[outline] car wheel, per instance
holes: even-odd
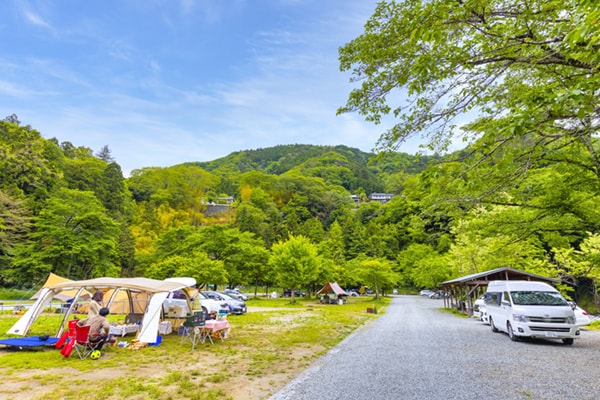
[[[511,325],[510,322],[507,322],[507,331],[509,338],[513,341],[519,341],[519,337],[516,335],[515,335]]]
[[[572,338],[564,338],[566,339],[562,339],[562,342],[567,345],[572,345],[574,343],[574,339]]]
[[[489,320],[489,321],[491,328],[492,332],[497,333],[499,331],[494,324],[492,317],[490,315]]]

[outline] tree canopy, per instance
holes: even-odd
[[[357,111],[376,123],[380,122],[383,116],[391,113],[399,121],[382,135],[379,143],[384,149],[395,148],[412,135],[427,135],[431,149],[446,149],[460,127],[465,138],[472,141],[493,132],[487,145],[490,152],[500,146],[510,147],[528,137],[527,149],[530,153],[542,156],[567,143],[579,143],[590,148],[590,136],[598,130],[598,79],[600,32],[594,18],[600,16],[600,5],[592,1],[525,0],[508,2],[502,0],[409,0],[405,1],[381,1],[366,25],[364,33],[340,49],[341,70],[351,70],[354,82],[361,82],[360,86],[351,92],[347,103],[339,112]],[[468,113],[477,117],[473,123],[465,126],[456,120]],[[596,161],[595,150],[589,148],[591,161]],[[598,163],[589,163],[597,169]]]
[[[357,84],[338,113],[357,112],[376,124],[393,123],[385,127],[378,142],[378,151],[395,152],[408,139],[416,136],[424,139],[423,149],[442,154],[462,141],[465,147],[441,158],[416,178],[408,177],[397,184],[410,199],[418,199],[419,218],[411,214],[412,243],[400,252],[403,260],[415,262],[401,267],[413,269],[413,282],[424,282],[436,274],[422,275],[427,259],[411,256],[422,251],[421,245],[435,244],[436,250],[446,254],[456,273],[471,265],[470,272],[502,265],[525,265],[551,276],[564,276],[576,271],[583,241],[590,241],[589,232],[597,232],[600,226],[594,206],[599,194],[600,162],[598,141],[600,68],[600,3],[589,0],[521,0],[509,2],[502,0],[407,0],[379,2],[363,33],[339,49],[340,69],[351,73],[351,81]],[[432,266],[437,272],[442,264],[436,261]]]
[[[306,286],[316,280],[321,268],[321,260],[318,254],[317,247],[306,238],[302,236],[292,236],[288,240],[279,242],[273,246],[272,253],[269,262],[273,269],[276,276],[277,283],[282,287],[291,289],[292,303],[294,300],[294,289]]]

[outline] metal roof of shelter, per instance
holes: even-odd
[[[443,282],[439,285],[443,286],[464,285],[470,286],[487,285],[488,282],[495,280],[529,280],[542,281],[554,283],[559,283],[560,280],[555,279],[507,267],[504,267],[469,275]]]
[[[444,296],[444,303],[446,307],[455,307],[471,315],[473,306],[474,299],[484,291],[490,281],[499,280],[519,280],[540,281],[552,284],[560,283],[560,280],[555,279],[511,268],[507,267],[504,267],[473,274],[440,283],[440,287],[450,296]]]

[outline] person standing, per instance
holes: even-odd
[[[99,312],[102,306],[103,297],[104,293],[102,291],[98,290],[93,295],[91,300],[90,300],[88,312],[88,317],[99,315]]]

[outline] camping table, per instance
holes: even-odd
[[[205,321],[205,324],[203,328],[205,336],[209,338],[211,342],[213,337],[217,337],[223,340],[226,335],[229,331],[230,327],[228,320],[224,319],[222,320],[209,320]]]
[[[192,351],[198,342],[205,343],[207,338],[213,345],[213,337],[223,340],[230,328],[230,323],[226,320],[206,320],[204,325],[192,327],[186,327],[182,337],[182,343],[189,340],[192,344]]]
[[[128,325],[111,325],[110,328],[110,334],[116,336],[120,336],[122,337],[130,333],[136,333],[141,325],[135,324],[130,324]]]

